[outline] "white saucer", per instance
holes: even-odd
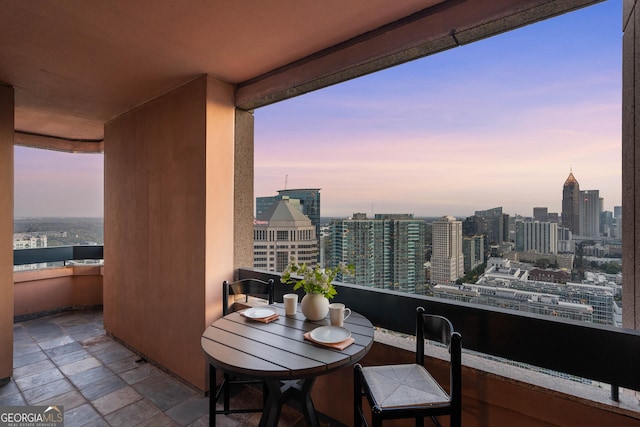
[[[342,342],[351,337],[351,332],[347,329],[342,327],[330,326],[321,326],[311,331],[310,336],[314,341],[321,343],[332,344]]]
[[[246,310],[243,313],[244,316],[249,318],[256,319],[262,319],[267,318],[276,314],[277,313],[274,309],[266,307],[254,307]]]

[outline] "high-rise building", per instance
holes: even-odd
[[[463,243],[464,272],[466,273],[471,271],[483,263],[484,263],[484,236],[480,235],[479,236],[463,237]]]
[[[517,252],[526,252],[530,251],[547,254],[558,254],[558,224],[549,222],[531,221],[526,221],[516,220],[516,237],[515,246]]]
[[[464,263],[462,247],[462,222],[457,220],[451,216],[445,216],[432,222],[432,246],[431,269],[431,282],[438,284],[448,284],[454,282],[464,275]]]
[[[591,238],[596,239],[600,237],[600,215],[602,203],[602,200],[599,195],[599,190],[589,190],[585,191],[580,191],[579,216],[580,224],[580,236],[584,238]]]
[[[298,208],[302,213],[308,217],[316,228],[316,236],[320,237],[320,189],[287,189],[283,190],[278,190],[278,196],[256,197],[256,219],[268,211],[270,207],[274,205],[280,200],[286,197],[290,198],[290,203]]]
[[[533,210],[533,219],[541,222],[545,222],[549,221],[548,208],[546,207],[534,207]]]
[[[561,216],[562,226],[571,230],[573,235],[580,235],[580,193],[579,184],[571,171],[563,186],[562,201],[562,209]]]
[[[319,240],[321,235],[320,226],[320,189],[286,189],[282,190],[278,190],[278,195],[274,196],[256,197],[256,218],[259,218],[267,212],[279,201],[288,198],[290,206],[297,209],[310,219],[316,230],[316,236]],[[318,251],[318,256],[315,262],[320,262],[320,251]]]
[[[254,223],[254,268],[278,272],[283,272],[291,258],[295,258],[297,262],[312,265],[316,264],[318,257],[318,240],[315,233],[315,228],[308,217],[301,213],[287,198],[283,198],[260,216]]]
[[[349,282],[361,285],[413,293],[420,293],[426,281],[424,268],[425,224],[423,220],[419,220],[408,214],[396,215],[377,214],[374,219],[370,219],[363,213],[356,213],[349,219],[334,220],[331,224],[329,264],[334,267],[340,262],[355,266],[355,274]]]
[[[509,240],[509,214],[503,214],[502,207],[497,207],[491,209],[480,211],[475,211],[475,216],[484,220],[479,222],[485,229],[478,229],[472,234],[483,234],[486,236],[487,244],[498,244]]]

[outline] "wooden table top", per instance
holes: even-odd
[[[343,350],[332,349],[312,342],[304,338],[304,334],[320,326],[330,325],[328,318],[315,322],[307,321],[299,310],[295,317],[285,317],[283,305],[279,303],[271,306],[278,311],[279,317],[270,323],[263,323],[247,318],[239,312],[232,313],[213,322],[204,332],[201,338],[201,344],[209,363],[217,368],[232,374],[267,380],[280,380],[306,378],[325,374],[342,367],[353,365],[365,356],[373,344],[374,331],[371,322],[361,315],[355,312],[344,322],[344,327],[350,331],[355,342]]]

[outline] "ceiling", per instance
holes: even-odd
[[[297,0],[43,0],[36,2],[17,0],[4,0],[0,17],[0,83],[15,87],[15,128],[18,133],[42,135],[77,140],[102,140],[104,122],[148,100],[158,96],[202,74],[209,74],[225,82],[243,85],[310,58],[318,58],[318,52],[327,52],[336,46],[355,48],[376,36],[376,48],[391,52],[398,49],[381,36],[377,29],[389,27],[400,28],[406,16],[424,16],[438,4],[474,4],[484,10],[483,2],[471,0],[325,0],[321,1]],[[508,10],[558,2],[527,0],[501,0],[495,2],[497,17],[504,17]],[[439,27],[440,32],[452,30],[443,19],[431,17],[430,25],[415,26],[401,35],[407,40],[415,36],[416,28]],[[469,14],[467,8],[467,20],[457,26],[473,27],[484,18],[481,14]],[[349,53],[348,58],[335,61],[329,67],[344,68],[346,62],[363,62]],[[568,3],[589,3],[573,0]]]

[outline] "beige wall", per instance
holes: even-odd
[[[14,91],[12,87],[0,85],[0,350],[0,382],[12,376],[13,364],[13,302],[14,298],[13,275],[13,252],[12,248],[13,236],[13,197],[14,187],[13,183],[14,169],[13,163],[14,159],[13,149],[14,145]]]
[[[207,76],[203,76],[110,121],[105,125],[105,223],[104,316],[105,329],[129,346],[202,390],[206,389],[206,367],[200,346],[200,337],[207,324],[221,313],[221,282],[233,276],[234,178],[234,88]]]
[[[629,328],[640,329],[640,265],[637,261],[639,253],[640,233],[640,199],[638,193],[640,189],[640,172],[637,167],[640,163],[640,150],[637,145],[637,131],[638,115],[636,111],[637,100],[640,93],[634,90],[640,77],[636,66],[640,57],[638,53],[639,44],[640,18],[635,0],[624,0],[623,6],[623,82],[622,143],[622,197],[623,219],[623,299],[624,303],[623,318],[623,326]]]
[[[68,266],[66,267],[19,272],[13,274],[15,298],[14,316],[21,316],[58,310],[68,308],[81,308],[103,305],[103,295],[102,266]]]

